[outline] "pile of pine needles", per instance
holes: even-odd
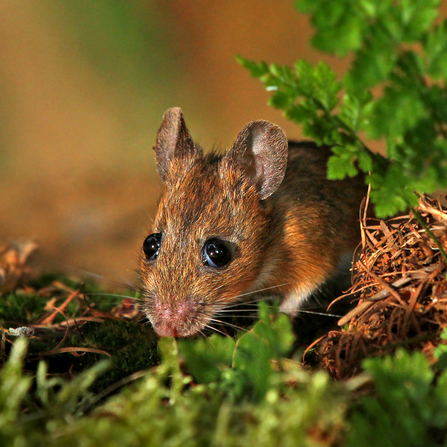
[[[358,300],[356,307],[339,320],[340,330],[331,331],[315,343],[318,347],[317,353],[320,364],[338,379],[352,377],[360,371],[363,358],[391,353],[399,346],[422,350],[434,364],[433,348],[441,342],[441,332],[447,325],[447,256],[447,210],[440,202],[421,196],[419,204],[409,215],[397,217],[387,221],[362,218],[362,243],[354,266],[352,288],[341,298],[346,299],[353,296]]]

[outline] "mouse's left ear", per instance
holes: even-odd
[[[288,143],[286,134],[280,127],[268,121],[262,120],[258,120],[250,123],[245,126],[239,134],[233,147],[228,151],[224,157],[224,161],[240,166],[252,180],[257,189],[261,200],[265,199],[275,192],[283,180],[287,164],[288,152]]]
[[[174,157],[183,157],[195,153],[197,150],[186,126],[181,108],[176,107],[167,110],[164,115],[162,123],[158,131],[156,139],[156,144],[154,148],[158,171],[161,178],[164,181],[169,170],[171,161]]]

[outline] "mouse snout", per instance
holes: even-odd
[[[178,300],[163,300],[158,297],[154,297],[151,307],[152,311],[149,316],[155,331],[159,336],[172,337],[187,337],[194,334],[203,327],[206,323],[201,321],[202,319],[199,310],[200,304],[189,298]]]

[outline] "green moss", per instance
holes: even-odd
[[[0,302],[0,322],[3,327],[7,327],[9,325],[24,325],[31,324],[44,314],[44,308],[47,300],[44,299],[36,294],[26,294],[19,291],[14,292],[5,297],[1,297]]]
[[[63,334],[48,329],[45,337],[16,340],[0,373],[0,445],[42,446],[161,446],[271,446],[390,445],[442,445],[447,439],[446,373],[441,362],[433,367],[422,354],[399,351],[395,356],[368,360],[363,364],[367,374],[345,383],[335,383],[325,372],[306,369],[297,361],[282,359],[294,342],[289,320],[261,305],[260,321],[236,342],[215,335],[209,343],[202,340],[181,340],[181,356],[177,349],[177,341],[171,338],[161,339],[159,343],[149,327],[131,321],[106,319],[102,322],[90,322],[71,331],[62,345],[94,348],[108,351],[112,356],[103,361],[104,355],[89,353],[79,356],[64,353],[47,356],[40,362],[33,360],[47,344],[58,343]],[[442,356],[443,349],[439,348],[436,355]],[[121,388],[124,381],[132,384]],[[140,378],[134,383],[136,371]]]
[[[34,328],[34,336],[29,340],[28,353],[24,363],[27,371],[36,371],[39,359],[44,359],[48,365],[48,372],[54,377],[69,379],[91,367],[101,360],[109,358],[112,366],[109,372],[96,381],[92,389],[98,392],[140,370],[149,368],[159,363],[159,355],[157,349],[157,338],[149,325],[140,324],[128,319],[115,317],[110,312],[120,299],[104,299],[104,289],[91,281],[80,283],[58,274],[45,274],[39,279],[32,282],[26,292],[20,289],[0,299],[0,322],[4,330],[24,326]],[[54,308],[44,309],[48,302],[55,300],[52,305],[60,307],[66,301],[70,294],[82,288],[88,295],[88,303],[80,294],[63,309],[63,313],[56,313],[55,318],[43,325],[43,319],[54,313]],[[10,343],[3,343],[3,358],[9,354]],[[67,290],[57,287],[58,282],[64,284]],[[9,336],[5,335],[12,341],[15,337]],[[68,330],[66,323],[71,320]]]

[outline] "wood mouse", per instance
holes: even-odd
[[[359,208],[367,189],[362,176],[338,181],[327,180],[327,162],[331,152],[329,147],[318,147],[312,142],[288,142],[285,132],[278,126],[263,120],[250,122],[240,132],[232,148],[223,154],[212,153],[206,154],[192,141],[180,108],[171,108],[165,113],[156,137],[155,154],[159,176],[165,184],[153,226],[141,249],[140,270],[144,300],[143,309],[159,336],[189,337],[212,326],[225,308],[243,300],[249,293],[268,288],[285,296],[279,309],[294,316],[305,300],[334,274],[340,259],[345,253],[352,253],[360,238],[359,223]]]

